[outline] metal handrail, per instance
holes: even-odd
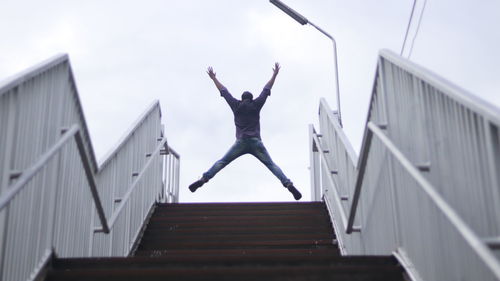
[[[123,197],[120,204],[113,213],[107,222],[97,190],[96,181],[89,163],[85,150],[80,132],[80,127],[75,123],[70,129],[66,131],[60,139],[30,167],[25,170],[19,178],[0,198],[0,211],[8,205],[9,203],[44,166],[65,144],[73,138],[77,145],[80,157],[81,157],[87,179],[89,183],[92,195],[102,227],[94,231],[99,232],[109,233],[130,197],[131,194],[146,171],[153,161],[152,157],[148,160]],[[164,138],[157,146],[152,154],[157,155],[168,139]],[[167,149],[179,160],[179,154],[169,147]]]
[[[491,105],[476,97],[462,89],[435,75],[430,75],[428,70],[421,67],[406,60],[402,60],[395,54],[384,49],[380,53],[381,56],[391,60],[392,63],[408,71],[432,81],[436,87],[442,89],[443,93],[447,93],[450,88],[456,93],[462,93],[460,95],[451,96],[467,105],[472,109],[479,110],[486,114],[493,123],[500,125],[500,120],[498,117],[498,108]],[[341,134],[341,138],[344,144],[347,149],[348,154],[357,167],[358,172],[353,197],[352,205],[350,209],[350,213],[348,219],[348,225],[346,230],[347,234],[352,233],[356,211],[360,196],[364,173],[366,166],[368,154],[368,149],[364,149],[370,146],[372,135],[372,130],[366,129],[362,144],[361,155],[359,159],[354,153],[350,144],[345,135]],[[341,127],[337,120],[333,115],[330,109],[325,111],[331,122],[338,132],[342,132]],[[322,97],[320,105],[328,107],[326,101]],[[368,119],[371,112],[371,107],[368,115]],[[331,178],[330,174],[328,177]]]
[[[332,171],[331,170],[328,165],[326,156],[324,151],[321,146],[321,144],[319,140],[318,136],[314,131],[313,136],[313,138],[318,148],[318,152],[319,152],[323,160],[324,161],[321,161],[325,166],[328,171]],[[347,225],[347,217],[343,208],[340,208],[340,210],[341,220],[344,226]],[[341,205],[341,197],[336,189],[334,189],[333,192],[334,198],[336,202],[340,207]],[[331,173],[328,173],[327,176],[328,181],[330,182],[331,186],[335,186]]]
[[[495,257],[485,244],[487,244],[495,248],[500,247],[500,238],[480,239],[474,232],[436,190],[436,189],[403,154],[375,123],[369,121],[367,125],[367,135],[366,147],[368,148],[374,134],[394,156],[414,179],[429,197],[436,206],[445,216],[475,252],[481,258],[496,277],[500,280],[500,267],[498,267],[498,262]],[[339,208],[342,223],[345,225],[347,220],[346,233],[358,232],[362,229],[353,225],[360,196],[363,177],[367,161],[367,156],[362,156],[360,162],[360,170],[358,170],[356,186],[348,219],[342,207]],[[313,139],[318,151],[323,159],[323,163],[328,171],[331,170],[328,165],[326,156],[322,147],[317,133],[313,130]],[[335,201],[338,206],[342,206],[338,192],[335,188],[333,192]],[[334,186],[333,181],[333,177],[331,173],[327,173],[326,176],[331,185]]]
[[[153,110],[158,109],[161,118],[161,110],[160,105],[158,99],[149,106],[147,110],[143,112],[143,113],[124,135],[116,144],[116,146],[111,149],[99,162],[98,173],[103,170],[105,166],[109,163],[112,158],[119,153],[120,149],[132,136],[139,126],[146,120]]]
[[[87,156],[80,131],[79,125],[74,124],[70,129],[66,131],[60,139],[46,152],[30,167],[25,170],[17,181],[12,186],[8,188],[4,195],[0,196],[0,211],[7,206],[10,202],[26,185],[45,165],[51,158],[55,156],[66,143],[72,139],[74,139],[77,145],[79,154],[82,160],[86,176],[90,186],[90,189],[98,214],[102,227],[102,232],[109,233],[110,229],[106,220],[103,208],[98,194],[96,182],[89,163],[90,163]]]
[[[8,92],[20,84],[28,80],[37,76],[51,68],[61,63],[69,60],[68,54],[58,54],[27,69],[17,74],[6,79],[7,80],[0,81],[0,96],[1,96]]]
[[[168,153],[173,155],[175,158],[180,159],[180,155],[172,148],[169,146],[168,147]]]
[[[131,240],[137,238],[144,220],[154,203],[165,199],[171,202],[178,202],[178,190],[179,154],[169,147],[161,128],[161,109],[158,101],[154,102],[140,117],[102,162],[98,165],[89,135],[68,56],[64,54],[55,56],[6,80],[0,81],[0,98],[7,103],[4,107],[13,110],[4,113],[0,125],[8,133],[1,144],[7,147],[0,157],[4,157],[1,176],[0,210],[5,216],[0,222],[7,227],[2,227],[0,250],[0,279],[17,280],[25,279],[28,270],[37,273],[40,269],[40,261],[46,261],[45,252],[57,251],[61,257],[126,255],[130,250]],[[26,247],[18,251],[13,249],[24,242],[10,226],[25,228],[30,226],[25,219],[16,224],[18,218],[30,218],[28,214],[39,205],[31,205],[27,213],[20,209],[27,197],[31,203],[38,194],[43,194],[43,212],[52,212],[43,217],[48,223],[36,222],[47,229],[47,239],[29,236],[29,242],[37,241],[37,255],[32,255]],[[12,113],[39,107],[48,104],[59,108],[45,113],[35,109],[36,123],[27,116]],[[73,245],[66,245],[63,240],[74,236],[76,232],[80,240]],[[114,234],[127,229],[137,232],[133,238]],[[75,227],[67,227],[68,223],[73,223],[75,215],[83,221]],[[28,141],[34,136],[44,140],[39,142]],[[34,97],[30,99],[10,98],[19,96]],[[73,201],[86,209],[74,208]],[[59,210],[69,210],[68,214],[64,213],[58,214]],[[138,212],[133,215],[128,211],[132,208]],[[63,187],[68,184],[72,184],[69,190]],[[65,126],[61,134],[58,126]],[[10,167],[19,167],[15,170],[9,171]],[[98,227],[99,233],[91,232]],[[87,185],[91,193],[87,194]]]
[[[345,135],[339,122],[338,121],[336,122],[332,122],[332,123],[339,135],[339,137],[344,145],[346,149],[346,151],[350,159],[354,164],[358,163],[358,157],[356,153],[346,135]],[[329,119],[332,120],[339,120],[334,115],[333,111],[329,106],[325,98],[320,98],[320,106],[322,106],[329,109],[325,111],[325,112]]]
[[[479,238],[457,213],[443,198],[436,190],[436,189],[405,156],[387,136],[383,132],[377,125],[372,122],[368,122],[367,126],[372,133],[378,138],[415,180],[424,191],[450,222],[458,231],[476,253],[485,263],[495,276],[500,280],[500,268],[497,259],[487,247],[483,241]]]
[[[399,56],[388,50],[380,50],[380,56],[390,60],[394,64],[403,69],[431,82],[437,88],[441,89],[443,93],[460,102],[472,109],[480,111],[487,116],[491,122],[500,126],[500,120],[498,113],[499,109],[488,103],[487,103],[455,85],[438,76],[410,61],[401,59]],[[372,136],[372,131],[368,126],[370,116],[372,107],[371,106],[367,116],[367,126],[362,144],[361,155],[357,165],[358,173],[353,198],[352,205],[350,209],[349,222],[346,231],[349,235],[353,230],[353,226],[358,203],[361,192],[361,188],[368,155],[368,148],[370,144]],[[337,125],[334,118],[330,116],[332,112],[326,111],[332,124]],[[378,77],[378,69],[375,76]],[[371,96],[372,103],[374,96]],[[450,92],[455,94],[450,96]],[[326,105],[326,102],[321,101]]]
[[[464,89],[452,83],[431,71],[420,66],[408,60],[402,58],[390,50],[380,50],[379,57],[389,60],[391,63],[407,72],[419,77],[431,84],[443,94],[474,111],[479,112],[491,122],[500,127],[500,109],[492,104],[487,102]]]
[[[9,92],[13,89],[26,82],[61,64],[66,63],[68,64],[69,83],[70,83],[72,88],[77,92],[76,84],[70,64],[70,60],[68,54],[62,53],[63,54],[58,54],[31,67],[27,68],[27,69],[0,82],[0,97]],[[84,138],[89,145],[85,146],[88,151],[88,155],[93,166],[92,169],[97,172],[98,166],[88,133],[88,128],[84,118],[80,100],[78,94],[74,94],[74,98],[77,104],[77,114],[80,116],[82,129],[81,132],[83,134],[82,139]]]
[[[153,156],[152,158],[151,156],[142,169],[134,180],[129,188],[122,198],[120,204],[113,213],[110,218],[108,224],[110,229],[112,229],[115,223],[125,206],[125,205],[129,199],[131,194],[134,190],[141,179],[153,161]],[[163,147],[167,140],[168,139],[164,138],[155,149],[153,153],[151,154],[155,155],[159,153],[161,148]],[[97,232],[104,232],[104,229],[98,229],[94,231]]]
[[[358,254],[394,250],[395,245],[399,251],[409,250],[418,263],[418,270],[426,270],[425,258],[420,255],[413,244],[390,244],[401,243],[400,236],[407,238],[407,226],[399,220],[399,214],[387,219],[395,221],[386,227],[393,228],[394,233],[388,230],[389,237],[386,244],[380,245],[369,244],[371,240],[382,234],[379,229],[370,224],[362,233],[346,237],[359,229],[354,226],[356,219],[366,220],[372,214],[371,203],[379,217],[374,218],[376,222],[391,212],[396,212],[400,207],[397,200],[406,200],[396,186],[404,173],[404,179],[413,183],[413,192],[425,194],[425,200],[446,223],[448,233],[453,233],[462,240],[461,244],[475,256],[479,265],[490,275],[500,280],[500,264],[491,250],[500,248],[500,238],[493,232],[486,228],[474,228],[476,221],[467,221],[474,218],[459,216],[465,214],[455,200],[448,203],[446,195],[451,190],[438,184],[438,168],[429,170],[430,160],[440,164],[440,158],[430,158],[419,151],[420,147],[406,147],[412,144],[398,125],[398,121],[405,125],[411,120],[399,120],[392,108],[400,103],[415,104],[418,116],[435,113],[439,105],[430,104],[434,99],[443,98],[447,111],[442,114],[453,115],[448,122],[461,122],[459,115],[463,112],[473,112],[475,120],[464,119],[463,130],[475,136],[472,126],[478,124],[478,139],[469,141],[479,145],[483,141],[487,142],[483,152],[488,171],[491,175],[484,182],[499,183],[494,169],[498,166],[498,147],[495,143],[500,125],[500,109],[474,96],[437,75],[398,56],[389,51],[383,50],[380,55],[359,158],[351,155],[351,144],[346,138],[334,115],[324,100],[320,101],[320,122],[322,126],[322,138],[318,138],[315,131],[310,137],[312,145],[311,170],[314,186],[319,189],[318,179],[322,176],[324,186],[320,189],[335,189],[338,194],[348,192],[350,204],[336,200],[334,191],[332,197],[325,196],[324,200],[332,201],[336,205],[332,212],[339,221],[345,221],[342,213],[349,212],[347,227],[342,228],[339,239],[345,238],[349,250]],[[380,200],[374,198],[379,191],[368,187],[379,182],[379,178],[381,184],[373,187],[383,189],[392,199],[392,205],[381,207]],[[389,157],[389,168],[378,171],[372,164],[379,163],[380,157]],[[321,167],[316,164],[320,152],[324,165],[328,172],[317,174]],[[442,135],[436,135],[425,129],[424,135],[437,142]],[[335,154],[322,155],[321,141],[326,149],[335,151]],[[494,237],[482,239],[480,235],[485,233]],[[412,96],[404,91],[408,88],[409,93],[416,91],[417,96]],[[334,167],[337,173],[331,174],[329,166]],[[462,108],[450,109],[452,103]],[[449,123],[438,123],[437,129]],[[409,156],[414,156],[416,164],[412,163]],[[362,193],[369,197],[360,198]],[[417,126],[418,132],[424,130]],[[342,170],[342,178],[338,178]],[[418,164],[424,162],[427,166]],[[492,194],[497,194],[493,188]],[[394,135],[395,139],[389,139]]]

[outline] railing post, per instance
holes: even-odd
[[[493,204],[495,212],[497,214],[500,214],[500,172],[499,174],[500,166],[500,128],[491,123],[487,120],[483,120],[483,124],[486,135],[486,149],[488,157],[488,161],[490,180],[491,186],[498,188],[492,188],[493,198],[495,204]],[[496,219],[497,232],[500,231],[500,216],[496,215]]]
[[[322,195],[320,183],[320,167],[318,151],[317,146],[314,139],[315,129],[314,131],[314,127],[311,123],[309,126],[309,138],[310,142],[309,146],[310,152],[310,170],[311,192],[311,201],[321,201]]]

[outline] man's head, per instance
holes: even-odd
[[[241,98],[243,102],[243,100],[248,100],[250,101],[253,100],[253,96],[250,92],[246,91],[242,94]]]

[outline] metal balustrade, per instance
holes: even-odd
[[[321,100],[319,110],[320,134],[310,125],[311,177],[313,200],[325,199],[332,217],[342,253],[348,255],[396,255],[407,268],[414,279],[431,280],[500,280],[499,250],[500,224],[500,110],[473,96],[436,75],[388,51],[381,51],[363,140],[359,159],[325,100]]]
[[[178,202],[179,155],[168,146],[162,130],[160,109],[158,101],[151,105],[98,166],[96,161],[83,114],[71,68],[67,55],[58,55],[14,77],[0,85],[0,171],[0,280],[31,280],[53,254],[62,257],[110,256],[125,256],[131,252],[147,217],[151,212],[155,202]]]

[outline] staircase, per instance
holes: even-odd
[[[125,258],[90,258],[54,259],[45,280],[55,281],[64,280],[245,280],[404,280],[402,269],[393,257],[344,257],[340,256],[328,214],[324,204],[319,202],[306,203],[219,203],[197,204],[158,204],[139,244],[133,256]]]

